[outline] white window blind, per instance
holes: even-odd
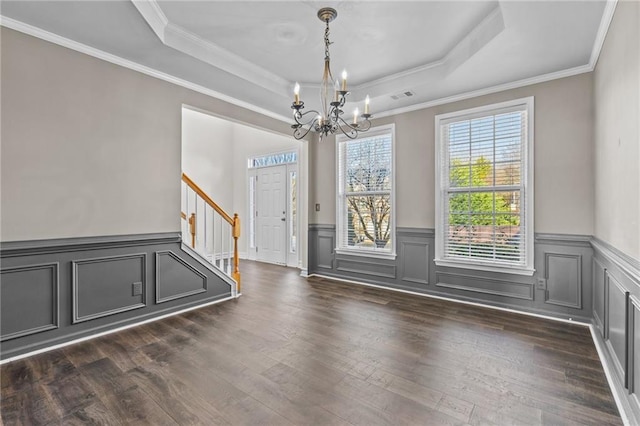
[[[391,254],[395,252],[393,242],[395,228],[394,224],[393,197],[393,127],[386,127],[368,132],[367,136],[352,140],[346,138],[338,140],[337,152],[338,156],[338,200],[337,213],[338,235],[337,248],[362,253],[384,253]]]
[[[529,154],[529,103],[497,107],[487,107],[458,115],[452,114],[443,119],[439,118],[439,174],[438,178],[439,194],[437,261],[449,261],[480,265],[487,265],[532,271],[532,204],[528,202],[533,195],[528,166]]]

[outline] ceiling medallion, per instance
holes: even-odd
[[[349,94],[347,87],[347,73],[343,70],[341,86],[334,80],[330,68],[330,60],[329,47],[331,43],[329,39],[329,23],[337,17],[337,10],[327,7],[319,10],[317,15],[319,19],[326,23],[324,38],[325,49],[324,70],[320,89],[321,111],[311,110],[303,113],[304,103],[300,99],[300,86],[297,82],[294,89],[294,100],[291,106],[295,123],[291,126],[294,130],[292,135],[297,139],[303,139],[311,130],[320,134],[320,141],[326,136],[340,132],[350,138],[355,139],[360,132],[366,132],[371,126],[369,108],[369,96],[366,97],[363,114],[359,115],[358,107],[354,110],[352,123],[348,123],[341,117],[344,113],[343,108],[346,102],[346,98]]]

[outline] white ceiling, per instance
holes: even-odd
[[[12,1],[2,0],[2,24],[77,48],[82,43],[84,51],[102,51],[206,90],[217,92],[225,98],[280,118],[288,119],[294,81],[302,84],[302,97],[308,106],[318,108],[317,89],[322,74],[324,24],[316,17],[317,9],[328,5],[338,10],[338,17],[331,25],[331,60],[334,77],[347,68],[352,101],[361,103],[368,94],[372,99],[372,113],[376,116],[517,85],[585,72],[593,69],[613,8],[604,1],[319,1],[307,0],[273,1],[175,1],[155,0],[128,1]],[[391,96],[411,91],[413,96],[395,99]]]

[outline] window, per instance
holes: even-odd
[[[337,191],[338,195],[337,212],[337,252],[385,257],[395,257],[394,165],[394,126],[390,125],[371,129],[366,135],[353,140],[343,136],[337,138]]]
[[[289,182],[288,181],[289,189],[288,187],[289,207],[290,216],[289,225],[289,253],[295,254],[297,251],[297,171],[293,170],[288,172]]]
[[[292,152],[288,152],[255,157],[248,159],[248,169],[254,168],[271,166],[275,165],[297,163],[297,152],[293,151]]]
[[[436,116],[436,264],[440,265],[533,275],[533,97],[454,113]]]

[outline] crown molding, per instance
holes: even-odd
[[[144,0],[131,0],[133,4],[157,36],[163,41],[165,36],[164,30],[170,22],[160,8],[157,2],[152,2]]]
[[[482,48],[486,45],[505,29],[504,21],[501,9],[499,5],[487,14],[483,20],[458,41],[454,47],[444,56],[432,62],[376,79],[356,85],[351,88],[354,92],[369,92],[374,91],[377,86],[393,83],[399,80],[406,80],[402,87],[409,87],[424,80],[426,73],[434,71],[441,68],[443,73],[448,74],[452,72],[469,59]]]
[[[0,25],[11,29],[55,44],[123,67],[176,85],[223,101],[234,105],[286,123],[290,123],[291,119],[284,116],[235,98],[171,75],[106,52],[55,34],[11,18],[0,15]]]
[[[220,46],[193,33],[180,26],[170,22],[155,0],[131,0],[142,17],[149,25],[160,41],[165,45],[231,74],[235,75],[249,82],[280,95],[287,94],[292,85],[289,81],[246,59],[225,49]]]
[[[590,57],[589,64],[593,70],[596,65],[603,46],[617,5],[618,0],[607,0],[600,24],[596,36]]]
[[[228,69],[235,67],[235,71],[231,71],[179,48],[171,46],[185,53],[204,61],[273,92],[281,95],[289,92],[290,82],[205,40],[169,22],[155,0],[131,0],[135,6],[160,40],[173,39],[175,43],[185,43],[205,55],[227,54],[234,56],[227,64]],[[22,22],[0,15],[0,25],[139,72],[229,103],[286,123],[290,123],[290,118],[188,81],[60,36]],[[588,64],[568,69],[446,97],[404,107],[396,108],[376,113],[375,118],[382,118],[481,96],[590,72],[594,71],[616,8],[618,0],[607,0]],[[448,68],[447,63],[456,62],[453,52],[460,46],[469,42],[474,33],[486,33],[485,43],[493,39],[492,33],[504,26],[500,6],[498,6],[444,57],[436,61],[352,87],[353,92],[362,92],[377,86],[391,83],[395,80],[420,77],[425,73],[441,68]],[[301,83],[302,87],[308,89],[316,89],[319,85],[311,83]],[[247,64],[253,70],[243,71],[241,62]],[[233,62],[234,58],[240,61]]]
[[[583,65],[577,67],[512,82],[455,95],[405,107],[388,110],[376,114],[374,118],[376,119],[400,114],[450,103],[504,91],[554,80],[590,72],[594,70],[588,65]]]

